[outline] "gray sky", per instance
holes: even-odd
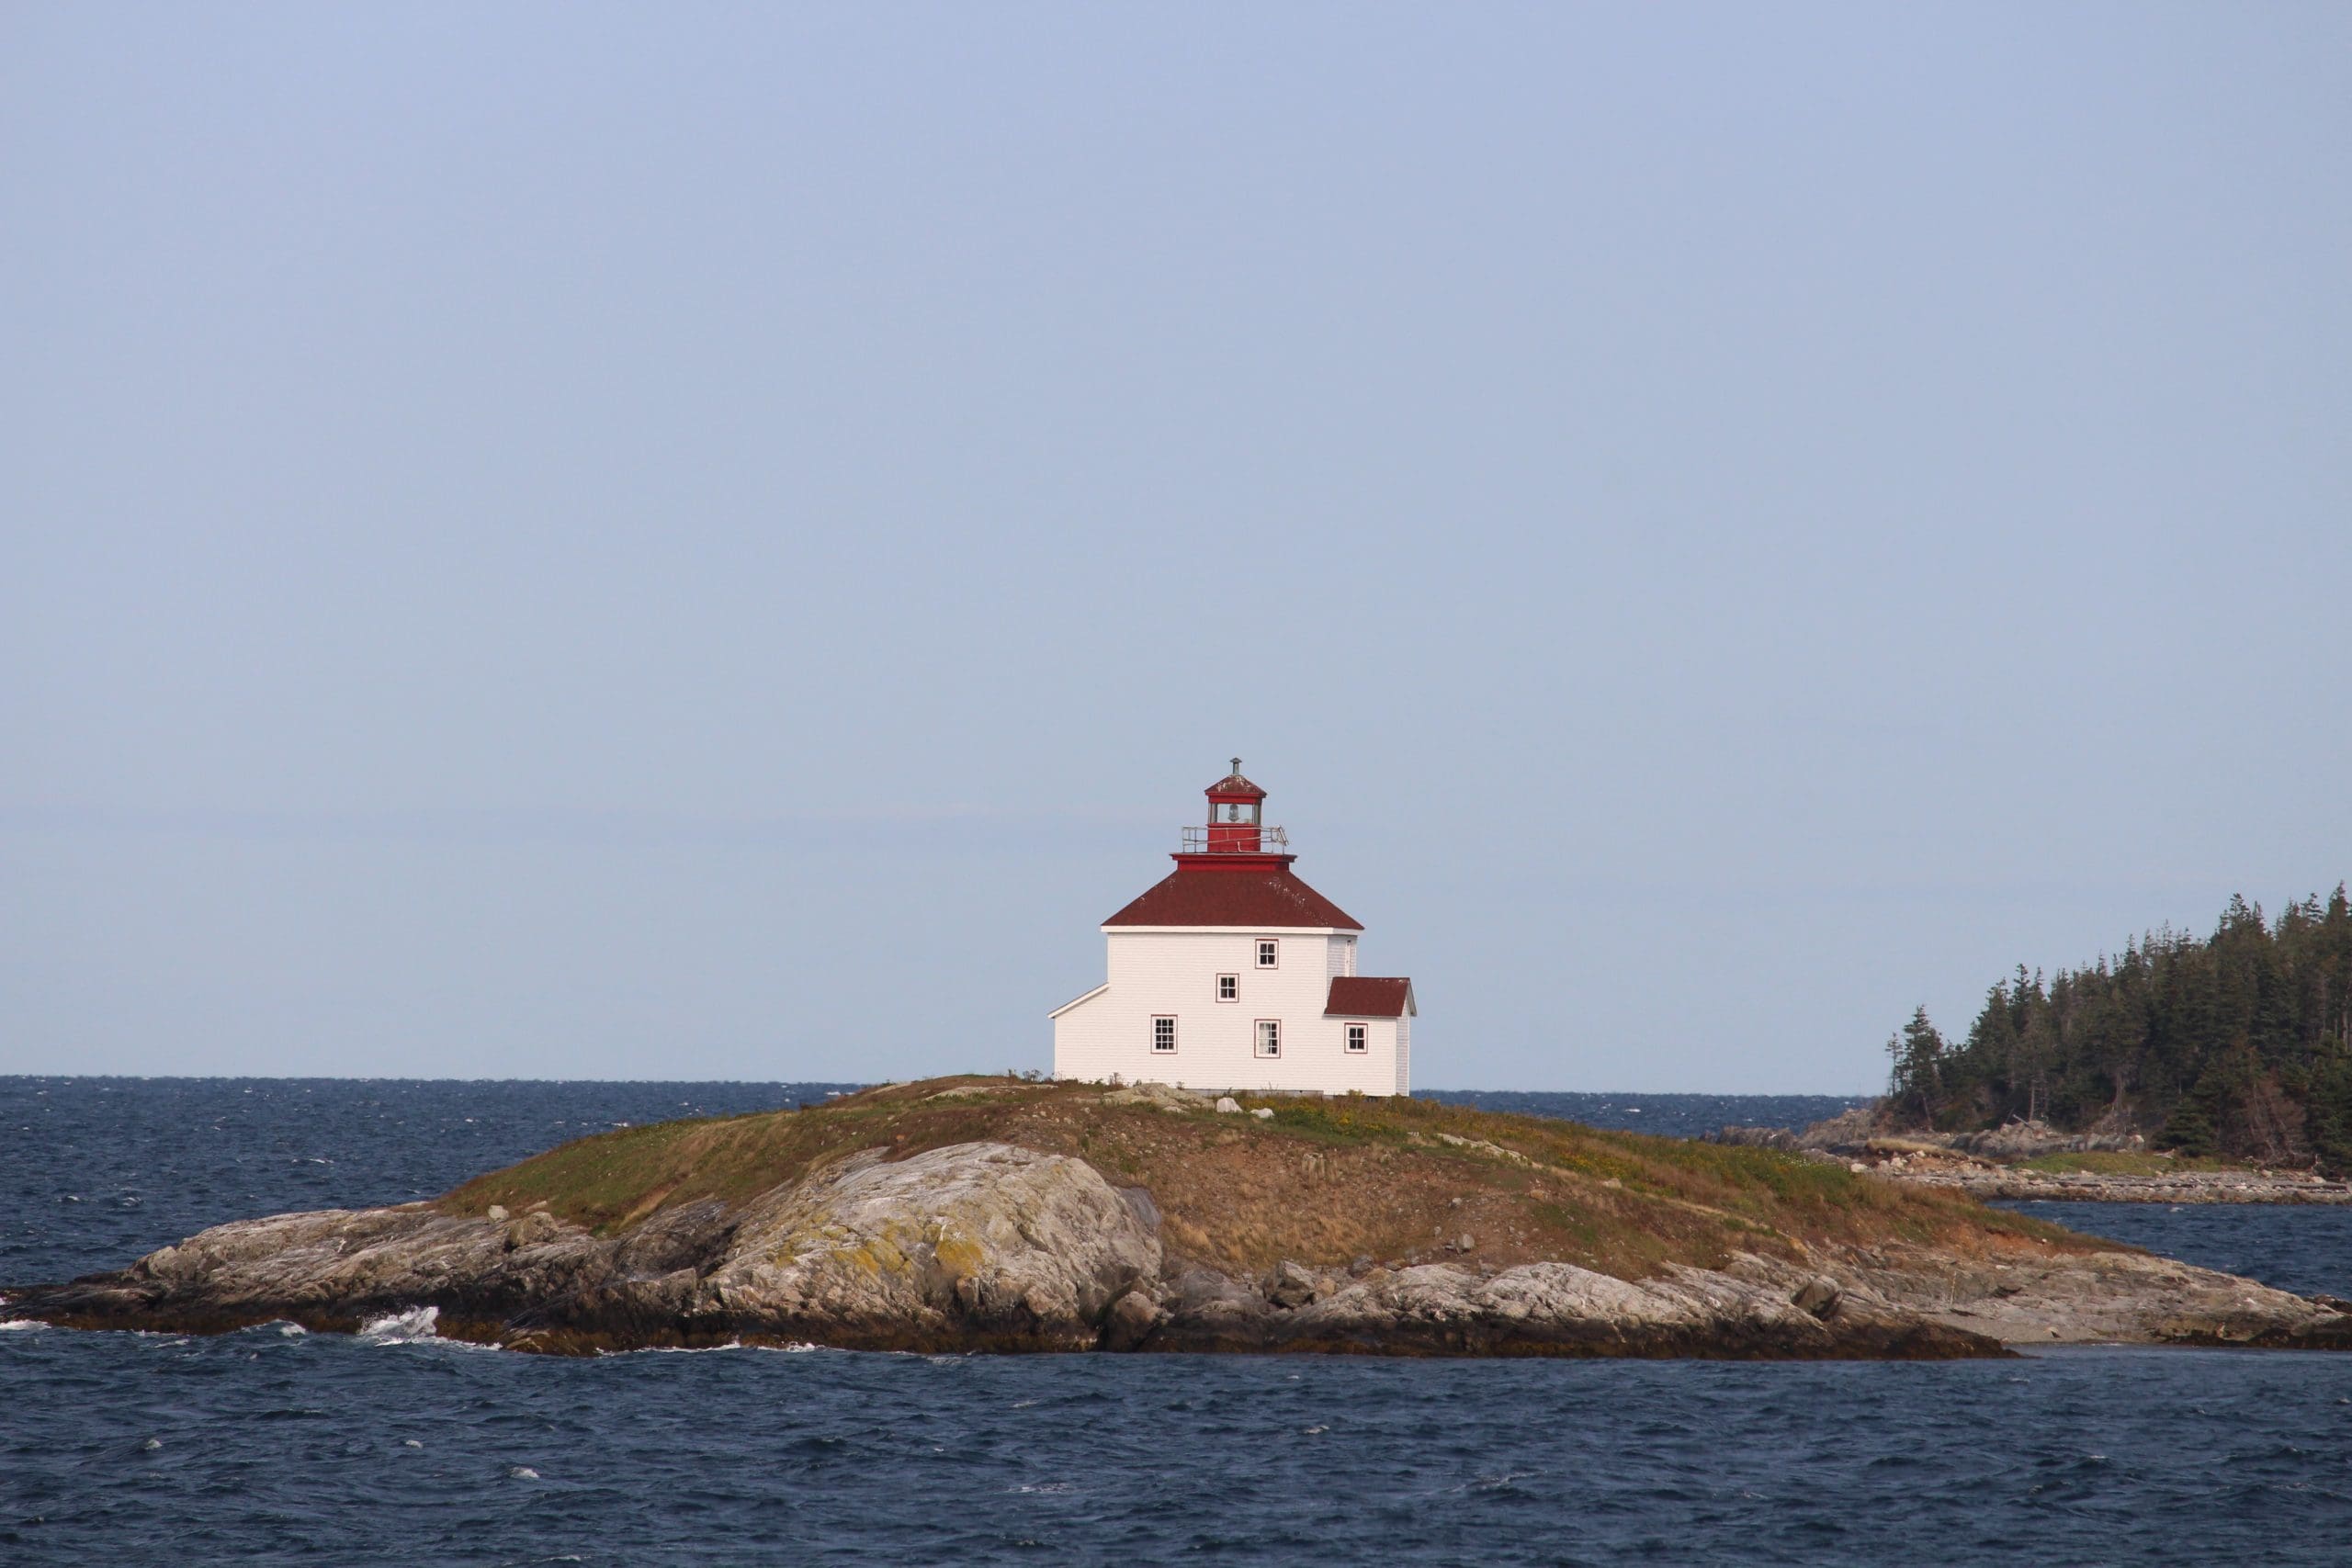
[[[847,1079],[1048,1063],[1046,1010],[1101,979],[1100,919],[1155,879],[1229,754],[1242,754],[1315,885],[1366,922],[1364,968],[1417,979],[1416,1077],[1430,1087],[1847,1091],[1880,1084],[1883,1038],[1922,999],[1952,1029],[2011,964],[2081,962],[2159,921],[2205,930],[2233,891],[2273,906],[2352,875],[2352,8],[2132,6],[1432,7],[9,6],[0,23],[0,1071]]]

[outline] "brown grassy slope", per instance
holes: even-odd
[[[591,1136],[467,1183],[437,1201],[453,1213],[546,1203],[560,1216],[611,1234],[665,1207],[707,1197],[740,1202],[847,1153],[881,1146],[896,1158],[957,1143],[989,1139],[1085,1158],[1115,1185],[1146,1187],[1160,1207],[1173,1251],[1227,1271],[1254,1271],[1284,1258],[1340,1266],[1360,1256],[1392,1263],[1435,1258],[1465,1234],[1475,1243],[1464,1261],[1500,1267],[1536,1259],[1564,1259],[1629,1280],[1652,1276],[1669,1262],[1718,1266],[1736,1249],[1800,1258],[1817,1243],[1932,1242],[1971,1252],[2100,1249],[2103,1244],[1945,1193],[1894,1185],[1796,1155],[1694,1143],[1411,1100],[1251,1100],[1275,1111],[1272,1120],[1108,1103],[1095,1086],[961,1077],[883,1087],[803,1111],[654,1124]]]

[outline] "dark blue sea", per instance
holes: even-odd
[[[1774,1365],[1177,1357],[928,1358],[820,1351],[719,1350],[560,1360],[462,1347],[396,1324],[355,1338],[266,1327],[212,1339],[16,1328],[0,1334],[0,1564],[1080,1562],[1781,1563],[2342,1563],[2352,1560],[2352,1356],[2083,1349],[1967,1365]],[[0,1077],[0,1286],[113,1267],[213,1222],[291,1209],[404,1201],[588,1131],[671,1116],[738,1111],[818,1099],[832,1085],[40,1079]],[[2295,1289],[2352,1296],[2352,1210],[2063,1205],[2053,1218]],[[1846,1107],[1840,1099],[1468,1094],[1442,1097],[1679,1134],[1734,1122],[1795,1125]]]

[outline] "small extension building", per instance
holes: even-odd
[[[1104,921],[1108,979],[1053,1012],[1056,1077],[1093,1081],[1162,1082],[1210,1093],[1230,1089],[1401,1096],[1409,1092],[1410,1026],[1417,1010],[1410,980],[1361,976],[1356,953],[1362,924],[1294,874],[1284,830],[1261,823],[1266,792],[1242,775],[1238,757],[1229,774],[1207,788],[1208,822],[1185,830],[1172,873]]]

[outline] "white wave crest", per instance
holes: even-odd
[[[17,1331],[39,1331],[47,1329],[50,1325],[45,1323],[33,1319],[14,1319],[0,1322],[0,1332]]]
[[[364,1321],[357,1336],[362,1343],[379,1346],[430,1346],[454,1352],[497,1352],[499,1346],[465,1339],[443,1337],[437,1332],[438,1307],[426,1305]]]
[[[360,1338],[378,1344],[412,1343],[437,1339],[437,1306],[427,1305],[363,1322],[359,1334]]]

